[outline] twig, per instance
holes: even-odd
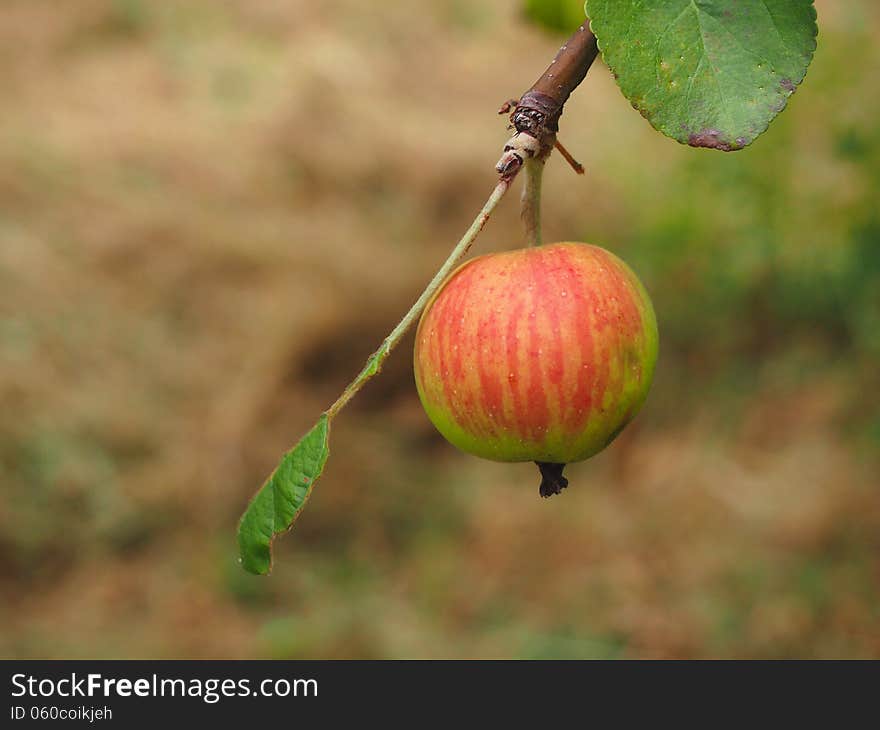
[[[559,121],[564,105],[572,92],[582,81],[599,52],[596,39],[585,21],[560,49],[550,65],[528,91],[521,96],[514,106],[508,103],[508,108],[513,108],[510,120],[517,133],[526,133],[539,140],[542,156],[548,155],[554,146]]]
[[[426,305],[458,263],[466,254],[487,222],[493,211],[508,190],[516,173],[510,176],[503,175],[478,215],[425,289],[403,318],[385,339],[376,351],[371,355],[362,371],[346,388],[340,396],[325,413],[331,418],[336,415],[372,376],[376,374],[390,352],[413,324],[417,321]]]
[[[583,175],[585,172],[584,168],[569,152],[557,138],[554,143],[555,147],[572,168],[578,175]]]

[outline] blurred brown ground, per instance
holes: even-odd
[[[546,65],[561,41],[525,22],[514,0],[358,3],[286,1],[5,0],[0,8],[0,560],[0,657],[880,657],[880,172],[879,9],[873,1],[818,1],[821,45],[805,83],[767,134],[746,151],[729,156],[683,148],[657,134],[626,102],[599,63],[565,109],[560,137],[588,169],[579,179],[556,157],[546,173],[545,238],[587,240],[615,249],[639,271],[653,295],[661,327],[661,363],[652,395],[637,422],[604,455],[569,468],[572,485],[561,497],[540,501],[533,467],[482,462],[458,453],[435,434],[414,394],[408,340],[334,426],[329,465],[295,531],[278,540],[272,578],[248,577],[236,565],[235,526],[248,499],[284,452],[334,398],[415,297],[488,195],[505,131],[497,103],[524,90]],[[477,243],[482,252],[521,245],[513,194]]]

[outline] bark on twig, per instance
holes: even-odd
[[[523,94],[519,100],[505,103],[499,113],[506,113],[512,110],[510,120],[518,135],[524,134],[536,139],[539,144],[538,156],[546,157],[554,147],[559,120],[564,106],[570,95],[581,82],[598,54],[598,48],[596,38],[585,21],[563,45],[549,66],[530,89]]]

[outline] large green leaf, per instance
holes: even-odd
[[[284,457],[279,465],[252,500],[240,522],[238,536],[242,567],[251,573],[266,574],[271,570],[271,546],[275,535],[290,528],[310,495],[314,483],[321,474],[329,453],[328,439],[329,429],[329,417],[324,413],[315,425]]]
[[[751,143],[786,105],[787,100],[804,77],[816,46],[816,14],[812,0],[586,0],[585,7],[604,57],[625,96],[658,130],[682,143],[728,151],[737,150]]]

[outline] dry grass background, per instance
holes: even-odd
[[[458,454],[435,434],[416,400],[406,342],[334,427],[329,466],[295,531],[277,542],[276,570],[269,580],[246,576],[236,565],[234,530],[244,504],[281,455],[328,405],[421,289],[487,196],[505,130],[496,105],[526,88],[554,54],[559,41],[524,22],[513,0],[358,3],[287,0],[78,0],[5,0],[0,8],[0,598],[0,656],[25,657],[880,657],[880,300],[876,201],[880,186],[876,34],[880,17],[871,0],[842,4],[818,0],[822,39],[813,69],[789,108],[752,150],[727,157],[685,149],[655,134],[619,94],[606,70],[597,65],[565,111],[561,137],[589,170],[578,179],[557,159],[547,173],[546,238],[591,240],[617,250],[641,272],[655,297],[662,339],[659,376],[643,416],[607,453],[570,469],[573,486],[560,497],[542,502],[531,467],[483,462]],[[520,245],[517,209],[512,195],[478,242],[481,252]]]

